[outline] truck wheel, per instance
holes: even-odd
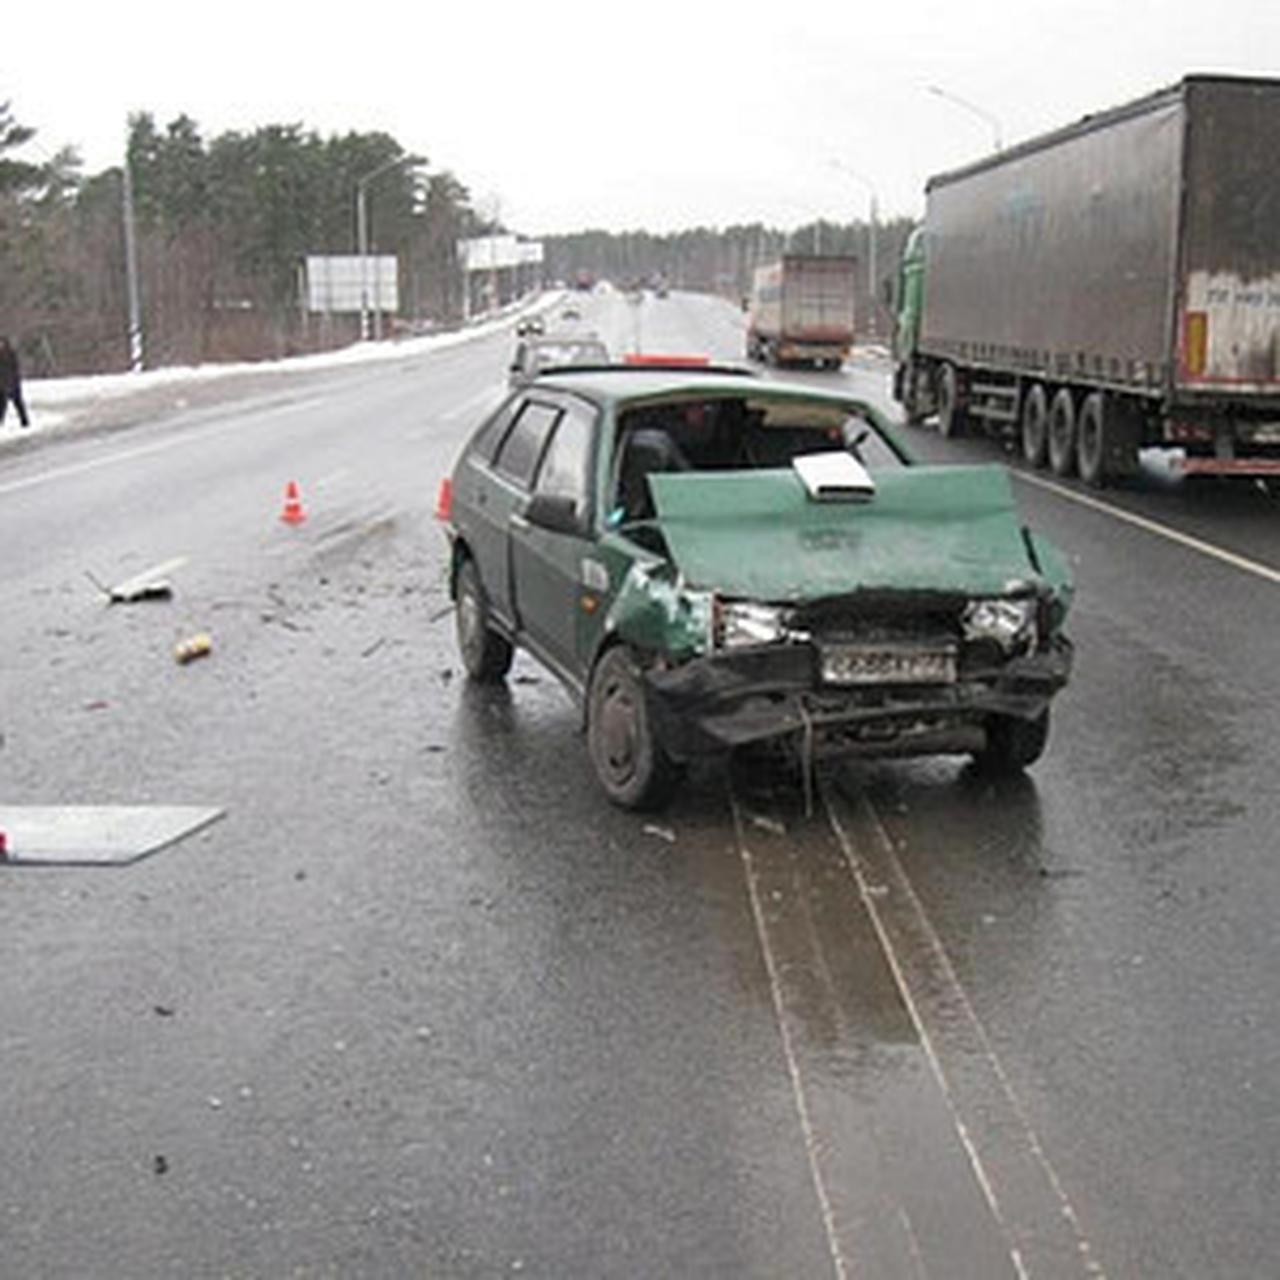
[[[464,667],[471,678],[483,683],[496,683],[503,679],[512,665],[513,649],[509,641],[491,628],[486,597],[474,561],[468,558],[458,568],[456,584],[456,633]]]
[[[620,645],[608,650],[593,670],[588,693],[587,724],[588,751],[597,777],[610,801],[627,809],[652,809],[667,801],[679,777],[679,770],[654,737],[648,713],[640,670],[630,653]]]
[[[1048,398],[1043,384],[1035,383],[1029,389],[1025,397],[1021,415],[1021,441],[1024,460],[1032,467],[1042,469],[1045,465],[1047,457],[1048,429]]]
[[[1102,392],[1093,392],[1086,397],[1081,407],[1077,427],[1077,463],[1080,476],[1088,485],[1101,488],[1107,481],[1107,457],[1109,445],[1108,416],[1106,398]]]
[[[963,434],[967,425],[967,415],[959,403],[960,390],[958,374],[954,365],[947,363],[942,366],[938,376],[937,396],[938,404],[938,428],[941,435],[948,438]]]
[[[1048,458],[1052,471],[1061,478],[1073,474],[1076,462],[1076,417],[1074,401],[1069,388],[1063,387],[1056,392],[1050,404],[1048,423]]]
[[[1047,743],[1050,724],[1049,713],[1047,707],[1037,718],[1027,720],[1012,716],[994,715],[988,721],[986,747],[974,755],[975,765],[984,772],[999,774],[1017,773],[1033,764],[1042,754]]]

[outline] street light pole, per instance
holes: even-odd
[[[985,121],[992,131],[995,152],[1003,151],[1003,137],[1000,122],[992,113],[962,97],[935,85],[928,85],[927,91],[967,110]]]
[[[410,153],[403,153],[379,165],[358,179],[356,185],[357,252],[360,259],[361,293],[360,331],[362,340],[369,341],[370,335],[369,274],[369,246],[367,200],[367,187],[373,179],[395,167],[409,163],[422,163],[421,158]]]
[[[130,368],[132,372],[142,372],[144,363],[143,337],[131,170],[127,153],[122,168],[122,196],[128,306],[128,329]]]
[[[875,187],[867,177],[838,160],[831,160],[831,166],[866,187],[869,193],[869,242],[868,265],[868,294],[870,317],[870,335],[874,337],[878,336],[878,279],[877,256],[878,232],[878,199]]]

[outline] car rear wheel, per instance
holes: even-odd
[[[480,682],[495,683],[503,679],[512,665],[513,649],[510,641],[492,629],[487,601],[474,560],[465,559],[458,569],[455,594],[457,639],[464,666],[469,676]]]
[[[1029,720],[1011,716],[995,715],[988,720],[986,747],[974,756],[976,765],[985,772],[997,774],[1018,773],[1033,764],[1042,754],[1047,743],[1050,721],[1048,708],[1036,718]]]
[[[648,713],[640,671],[629,651],[619,646],[606,651],[592,674],[588,696],[587,733],[588,751],[598,779],[611,802],[628,809],[650,809],[660,806],[669,797],[679,776],[678,768],[655,739]]]

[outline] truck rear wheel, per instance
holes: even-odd
[[[958,373],[954,365],[947,363],[941,367],[938,376],[937,392],[939,433],[944,437],[953,437],[963,434],[967,425],[967,414],[960,404],[960,381]]]
[[[1048,398],[1043,384],[1035,383],[1028,390],[1024,399],[1021,416],[1021,441],[1024,460],[1034,468],[1043,469],[1047,460],[1048,426]]]
[[[1073,473],[1076,463],[1076,417],[1075,406],[1070,389],[1062,386],[1055,394],[1050,405],[1048,423],[1048,457],[1052,472],[1061,477],[1067,477]]]
[[[1077,464],[1081,479],[1091,486],[1100,487],[1105,484],[1107,478],[1108,428],[1108,414],[1106,398],[1102,392],[1093,392],[1086,397],[1081,407],[1077,427]]]

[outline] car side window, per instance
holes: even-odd
[[[493,464],[497,470],[523,487],[529,488],[543,451],[548,436],[561,412],[557,406],[535,401],[526,401],[516,420],[499,447]]]
[[[584,405],[570,404],[566,408],[548,445],[536,478],[535,490],[539,493],[574,499],[579,512],[585,512],[590,495],[590,460],[596,420],[596,413]]]
[[[468,447],[469,452],[487,462],[491,462],[496,448],[503,438],[522,403],[519,398],[512,398],[495,412],[475,433]]]

